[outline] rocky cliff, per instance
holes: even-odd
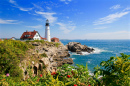
[[[43,69],[44,67],[46,71],[48,71],[52,72],[56,71],[57,67],[62,66],[64,64],[73,64],[73,60],[70,58],[68,58],[70,55],[68,51],[68,48],[61,43],[62,42],[57,43],[49,42],[51,43],[47,42],[42,43],[40,42],[30,42],[28,43],[36,47],[33,48],[35,49],[31,49],[27,51],[28,54],[26,59],[23,59],[23,61],[21,61],[20,66],[24,72],[23,74],[24,78],[24,79],[29,78],[29,73],[28,69],[30,69],[32,73],[32,76],[38,75],[38,71],[40,71],[40,73]]]
[[[81,43],[77,42],[69,42],[66,46],[68,47],[68,51],[69,50],[72,52],[76,52],[78,54],[82,54],[82,52],[86,52],[90,53],[94,51],[94,49],[89,47],[85,45],[81,45]]]

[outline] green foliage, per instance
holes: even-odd
[[[67,64],[66,64],[64,65],[58,69],[57,73],[59,73],[57,75],[59,76],[59,80],[61,81],[65,81],[63,82],[69,84],[67,85],[72,85],[76,84],[81,85],[90,85],[88,84],[94,85],[98,83],[92,78],[90,78],[91,76],[89,74],[88,69],[86,64],[86,67],[82,65],[77,65],[77,67],[74,67]],[[69,79],[67,76],[68,74],[70,77]]]
[[[59,47],[60,43],[55,43],[55,46],[58,47]]]
[[[45,43],[45,41],[43,40],[26,40],[26,43],[33,42],[38,42]]]
[[[47,55],[48,54],[44,53],[40,55],[43,57],[47,57]]]
[[[98,67],[99,68],[95,67],[95,70],[97,71],[94,72],[96,76],[98,75],[102,75],[103,77],[102,76],[103,81],[102,85],[111,86],[109,85],[118,86],[116,85],[121,86],[128,86],[130,85],[129,81],[130,83],[130,58],[129,60],[130,55],[126,55],[122,53],[121,52],[121,56],[120,57],[116,56],[118,57],[109,57],[111,58],[107,61],[103,61],[99,64],[103,67],[105,68],[103,69],[102,69]]]
[[[18,77],[22,78],[22,74],[21,74],[22,72],[19,67],[20,60],[22,60],[24,58],[26,53],[24,52],[26,51],[30,48],[34,48],[33,47],[32,45],[29,45],[24,42],[13,40],[3,40],[5,41],[0,41],[0,66],[1,64],[0,69],[0,74],[3,74],[10,73],[10,76],[14,77]]]

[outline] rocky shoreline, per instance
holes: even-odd
[[[82,55],[82,52],[86,52],[91,53],[95,51],[94,49],[89,47],[85,45],[81,45],[81,43],[77,42],[70,42],[66,45],[68,49],[68,50],[72,52],[76,52],[78,54]]]
[[[30,50],[27,51],[28,55],[28,57],[22,61],[21,62],[19,66],[22,68],[23,72],[24,80],[28,78],[29,78],[29,71],[28,73],[27,69],[30,68],[33,74],[31,75],[34,76],[35,76],[39,74],[38,71],[43,71],[43,67],[45,67],[45,70],[48,71],[53,72],[57,71],[57,67],[59,67],[63,65],[64,64],[73,64],[73,62],[72,58],[68,58],[70,57],[69,51],[74,52],[78,53],[76,54],[81,54],[82,56],[82,51],[90,53],[94,51],[94,49],[92,48],[90,48],[85,45],[81,45],[81,43],[77,42],[70,42],[66,45],[63,45],[60,41],[59,43],[58,41],[59,45],[57,48],[55,43],[52,43],[46,42],[43,44],[39,42],[30,42],[28,43],[34,46],[34,49]],[[33,58],[32,60],[30,59]],[[29,66],[28,64],[29,62]],[[29,58],[30,57],[32,58]],[[26,65],[23,65],[24,64]]]

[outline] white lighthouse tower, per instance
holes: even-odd
[[[50,33],[49,22],[48,18],[46,21],[46,25],[44,26],[46,26],[45,33],[45,37],[49,43],[50,41],[51,43]]]

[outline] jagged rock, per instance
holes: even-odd
[[[69,50],[72,52],[77,52],[79,54],[83,54],[81,53],[82,51],[90,53],[94,51],[94,49],[92,48],[90,48],[85,45],[81,45],[81,43],[77,42],[69,42],[66,46],[68,47],[68,51]]]
[[[63,65],[63,61],[58,61],[57,64],[58,68],[59,67]]]
[[[63,61],[63,58],[52,58],[56,61]]]
[[[52,65],[53,67],[57,67],[57,63],[55,62],[53,62]]]
[[[77,49],[76,53],[82,55],[82,51],[79,50],[79,52]]]
[[[39,42],[33,42],[32,45],[34,46],[38,46],[42,44]]]
[[[63,60],[63,64],[73,64],[73,62],[72,58],[68,58]]]

